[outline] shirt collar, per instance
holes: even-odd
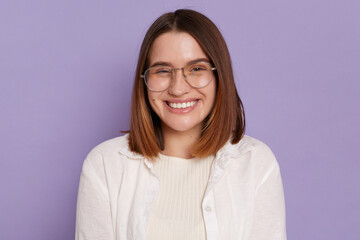
[[[228,165],[230,160],[235,157],[239,157],[250,151],[254,148],[253,145],[248,143],[248,136],[244,135],[241,139],[239,143],[235,144],[231,144],[230,140],[217,152],[215,156],[214,163],[218,165],[222,168],[224,168]],[[153,166],[153,163],[149,161],[143,155],[130,151],[130,150],[127,144],[126,146],[125,146],[119,150],[119,153],[128,157],[128,158],[135,159],[144,159],[146,165],[150,168]],[[128,134],[126,136],[128,139]]]
[[[122,146],[123,147],[119,149],[118,152],[122,154],[123,155],[124,155],[129,158],[136,159],[140,159],[144,158],[144,156],[135,152],[134,152],[129,149],[128,142],[129,134],[127,134],[123,136],[126,137],[127,141],[126,140],[126,145]]]
[[[229,163],[232,157],[233,158],[238,158],[246,153],[250,151],[254,148],[253,145],[249,144],[248,141],[248,136],[244,135],[240,141],[236,144],[232,144],[229,140],[216,154],[214,161],[215,164],[222,168],[226,168],[226,167]]]

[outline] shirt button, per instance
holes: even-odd
[[[210,206],[206,206],[205,209],[208,213],[209,212],[212,210]]]

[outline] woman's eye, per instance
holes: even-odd
[[[206,68],[199,66],[194,66],[196,67],[192,67],[191,70],[191,71],[195,72],[199,71],[206,70]]]
[[[167,74],[171,72],[169,69],[157,69],[156,71],[155,69],[155,74]]]

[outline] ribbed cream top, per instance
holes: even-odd
[[[205,227],[202,212],[201,204],[210,173],[210,168],[214,157],[212,156],[202,159],[197,158],[185,159],[167,156],[160,154],[157,161],[154,165],[155,170],[160,180],[160,191],[157,196],[151,211],[146,233],[146,240],[195,240],[206,239]]]

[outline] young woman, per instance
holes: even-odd
[[[244,134],[245,123],[243,107],[234,83],[230,56],[225,41],[216,26],[206,16],[191,10],[178,10],[161,16],[149,28],[141,47],[136,73],[132,98],[130,131],[127,135],[106,141],[93,149],[84,162],[81,177],[78,196],[76,227],[76,239],[129,239],[159,240],[182,239],[206,239],[243,240],[256,239],[279,240],[286,239],[284,193],[278,164],[270,149],[263,143]]]

